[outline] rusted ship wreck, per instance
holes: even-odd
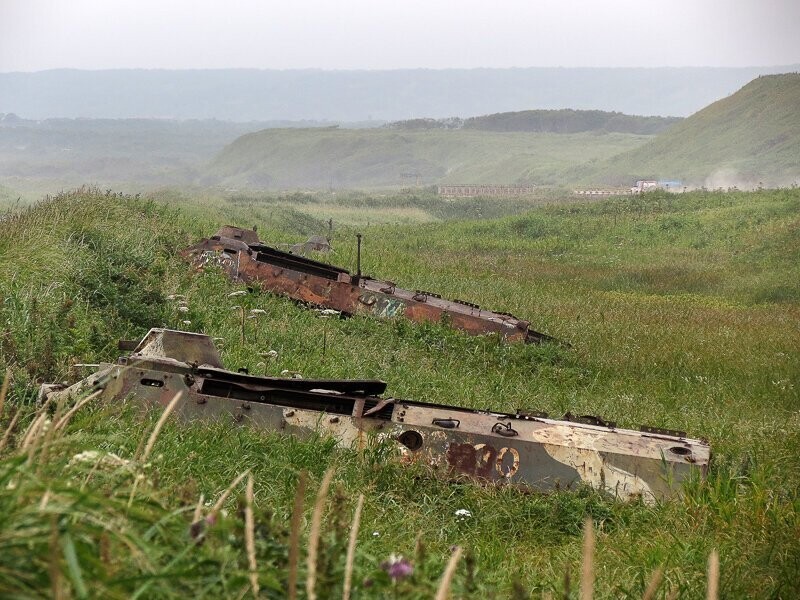
[[[220,266],[231,279],[259,286],[263,290],[282,295],[310,305],[339,311],[345,315],[362,314],[386,318],[404,317],[417,322],[429,321],[434,322],[445,321],[471,335],[498,334],[507,341],[531,343],[554,341],[552,337],[531,329],[529,321],[522,320],[510,314],[488,310],[470,302],[444,299],[438,294],[417,290],[413,291],[397,287],[394,283],[361,275],[359,238],[359,265],[355,275],[345,269],[267,246],[259,240],[255,231],[225,225],[215,235],[186,249],[182,254],[200,268],[210,264]]]
[[[507,414],[385,397],[386,383],[376,380],[325,380],[260,377],[225,369],[211,338],[205,335],[153,328],[133,349],[114,364],[101,364],[97,372],[69,387],[58,385],[43,386],[43,396],[53,401],[67,401],[94,390],[108,403],[131,399],[147,406],[164,407],[180,393],[176,413],[185,420],[220,420],[303,436],[318,432],[333,436],[342,447],[362,448],[371,437],[396,441],[408,460],[421,460],[446,472],[461,474],[480,480],[506,483],[542,491],[590,486],[624,500],[641,498],[648,502],[673,496],[688,477],[705,475],[711,452],[705,441],[688,438],[685,433],[644,427],[640,431],[623,429],[594,417],[549,418],[541,414],[525,413]]]

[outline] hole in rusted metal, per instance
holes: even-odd
[[[152,387],[164,387],[164,382],[159,380],[144,378],[140,380],[141,385]]]
[[[410,450],[413,451],[419,450],[423,444],[423,438],[419,432],[412,430],[406,430],[398,438],[399,442]]]
[[[432,422],[433,425],[443,428],[450,429],[458,428],[460,425],[460,421],[456,419],[435,418]]]
[[[691,454],[691,449],[683,447],[676,446],[669,448],[670,452],[671,452],[677,455],[682,456],[686,456],[690,454]]]

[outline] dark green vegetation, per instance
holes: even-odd
[[[617,112],[608,112],[593,110],[578,111],[569,109],[551,111],[537,110],[503,113],[465,119],[464,128],[486,131],[516,131],[570,133],[576,133],[588,131],[599,131],[650,135],[658,133],[682,119],[674,117],[642,116],[627,115]]]
[[[216,272],[189,273],[175,251],[227,222],[258,226],[263,238],[278,243],[325,231],[322,219],[255,199],[218,205],[140,200],[86,190],[54,198],[0,221],[0,374],[10,367],[13,381],[0,422],[4,431],[18,408],[22,413],[0,461],[0,597],[48,595],[55,585],[93,597],[239,597],[248,587],[241,512],[243,488],[237,487],[199,546],[188,532],[200,493],[213,502],[237,475],[250,467],[255,475],[256,552],[262,591],[285,586],[289,519],[298,472],[307,469],[312,474],[301,535],[307,537],[313,496],[326,467],[336,469],[321,540],[320,597],[339,597],[350,516],[359,492],[367,497],[357,550],[354,597],[431,598],[453,543],[463,545],[466,555],[453,581],[455,598],[508,597],[516,580],[521,597],[561,593],[567,568],[574,584],[580,569],[582,522],[590,514],[597,526],[596,596],[640,598],[654,568],[665,567],[660,597],[673,590],[686,599],[704,596],[706,558],[712,548],[720,549],[722,597],[796,597],[800,592],[800,326],[800,190],[634,196],[580,206],[556,204],[499,220],[365,227],[364,269],[408,287],[433,290],[531,318],[535,327],[572,343],[573,348],[510,346],[457,334],[439,326],[360,319],[328,320],[282,299],[253,293],[231,299],[236,288]],[[716,456],[707,482],[691,485],[682,499],[653,506],[619,504],[587,490],[534,496],[508,488],[484,488],[398,463],[390,446],[376,444],[365,452],[334,451],[329,440],[297,441],[224,423],[186,428],[168,420],[147,463],[120,467],[99,458],[109,451],[128,461],[138,455],[157,418],[153,413],[143,420],[132,406],[85,406],[74,417],[63,436],[45,434],[22,450],[22,433],[32,419],[36,384],[84,372],[71,365],[116,358],[116,339],[141,336],[149,326],[187,327],[221,338],[226,365],[275,374],[286,368],[311,377],[383,377],[393,395],[505,410],[521,408],[600,415],[634,427],[642,423],[683,429],[710,439]],[[394,589],[378,565],[393,552],[410,557],[417,570]],[[352,229],[334,229],[335,263],[353,266]],[[247,323],[242,345],[237,305],[267,311]],[[185,294],[189,313],[181,313],[168,295]],[[86,449],[101,452],[84,463],[73,457]],[[473,518],[459,523],[453,512],[470,509]],[[276,349],[276,360],[258,353]],[[320,330],[328,331],[324,354]]]
[[[583,180],[625,184],[633,178],[678,179],[693,184],[711,187],[755,186],[762,182],[772,185],[786,185],[800,181],[800,73],[759,77],[730,96],[714,103],[672,127],[647,144],[599,163],[582,176]]]
[[[627,115],[617,112],[609,112],[594,110],[581,110],[563,109],[561,110],[531,110],[500,113],[463,119],[458,118],[436,119],[414,119],[390,123],[385,126],[389,128],[410,130],[429,129],[470,129],[483,131],[504,132],[571,133],[594,131],[652,135],[660,132],[682,119],[675,117],[641,116]]]
[[[274,219],[291,221],[291,227],[301,234],[306,232],[298,227],[320,228],[319,222],[332,219],[335,227],[342,223],[354,226],[364,226],[386,223],[413,223],[495,218],[519,213],[557,201],[579,202],[584,200],[576,198],[564,199],[564,191],[556,189],[539,190],[534,194],[516,198],[505,198],[499,201],[494,198],[477,197],[454,199],[443,199],[437,195],[434,187],[428,187],[376,194],[362,192],[296,193],[275,194],[265,193],[232,193],[222,196],[212,196],[203,200],[203,204],[227,207],[239,214],[246,214],[253,218],[270,221]],[[171,200],[178,203],[197,204],[197,199],[176,193],[171,196]],[[317,233],[328,233],[320,229]]]

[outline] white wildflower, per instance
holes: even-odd
[[[247,294],[247,291],[243,290],[239,290],[228,294],[228,298],[239,297]]]
[[[267,311],[262,309],[256,309],[258,308],[254,309],[251,309],[250,312],[251,315],[262,315],[267,313]]]
[[[96,450],[85,450],[73,456],[67,466],[73,466],[82,463],[96,465],[102,468],[116,468],[123,467],[127,468],[131,466],[131,461],[120,457],[113,453],[102,453]]]
[[[472,514],[470,510],[464,509],[457,509],[454,514],[455,514],[456,520],[462,522],[467,520],[471,518]]]
[[[179,306],[177,310],[182,313],[187,313],[189,312],[189,308],[186,306]]]

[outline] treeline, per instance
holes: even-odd
[[[612,132],[651,135],[657,134],[682,119],[678,117],[638,116],[608,111],[563,109],[561,110],[533,110],[498,113],[464,119],[454,117],[443,119],[420,118],[389,123],[386,127],[394,129],[414,130],[435,129],[467,129],[498,132],[576,133],[592,131]]]

